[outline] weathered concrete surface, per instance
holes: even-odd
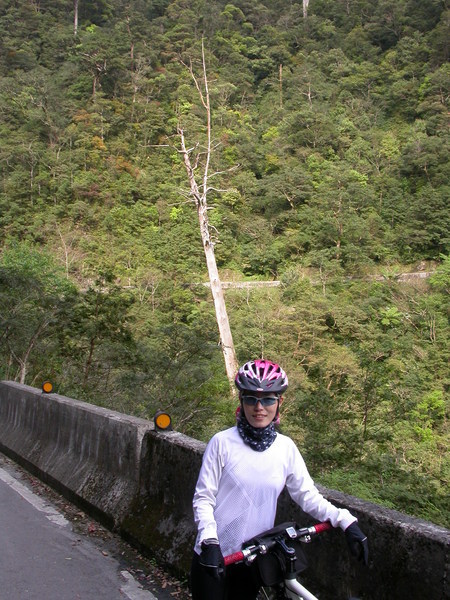
[[[97,516],[116,528],[127,538],[177,571],[186,574],[189,568],[195,531],[191,505],[194,488],[205,445],[176,432],[156,433],[152,423],[53,394],[45,396],[37,389],[9,382],[0,382],[0,450],[38,475]],[[339,531],[331,531],[306,548],[310,566],[305,575],[325,592],[323,597],[338,599],[358,596],[366,600],[444,600],[449,597],[448,582],[448,556],[450,532],[445,529],[334,491],[321,488],[324,495],[337,505],[344,506],[357,516],[370,541],[371,563],[368,570],[349,558],[343,534]],[[311,523],[311,518],[306,515],[284,494],[280,500],[278,521],[295,520],[300,524]]]
[[[343,533],[339,530],[334,530],[322,536],[307,548],[310,566],[304,575],[322,583],[325,590],[335,589],[337,598],[354,597],[375,600],[411,600],[428,599],[443,600],[449,597],[448,582],[450,531],[444,528],[339,492],[318,486],[323,495],[337,506],[349,509],[358,519],[360,527],[368,536],[370,551],[370,563],[368,569],[350,557]],[[286,493],[279,501],[278,521],[294,519],[302,526],[312,520],[292,502]]]
[[[192,507],[192,500],[204,450],[205,444],[176,432],[148,433],[143,439],[140,493],[128,516],[122,523],[121,532],[124,537],[150,550],[166,563],[174,568],[178,574],[185,574],[189,572],[195,535]]]
[[[0,382],[0,450],[73,499],[83,503],[106,522],[116,525],[121,522],[138,493],[142,439],[146,431],[153,429],[153,424],[145,420],[134,418],[55,394],[43,394],[40,390],[12,382]]]

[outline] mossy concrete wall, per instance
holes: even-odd
[[[86,507],[98,512],[98,516],[108,523],[116,525],[122,521],[138,492],[141,458],[142,441],[145,433],[154,428],[148,421],[131,417],[55,394],[43,394],[40,390],[12,382],[0,382],[0,449],[60,491],[84,502]]]
[[[27,468],[94,515],[120,532],[123,536],[179,573],[188,574],[195,532],[191,502],[204,448],[203,443],[176,432],[158,433],[152,423],[54,394],[45,395],[40,390],[11,382],[0,382],[0,450]],[[448,568],[449,530],[322,487],[323,494],[336,504],[347,508],[357,516],[370,541],[371,557],[369,569],[364,567],[349,558],[343,535],[339,530],[328,533],[306,548],[310,566],[305,575],[315,589],[323,590],[323,598],[343,599],[353,596],[369,600],[443,600],[449,597],[447,580]],[[277,521],[294,520],[301,524],[312,522],[284,493],[280,500]]]

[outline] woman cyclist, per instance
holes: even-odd
[[[356,523],[357,519],[347,509],[338,509],[320,494],[309,474],[302,457],[292,440],[275,429],[283,394],[288,386],[288,377],[279,365],[267,360],[250,360],[239,369],[235,381],[239,391],[240,405],[236,426],[215,434],[206,447],[193,501],[194,517],[198,530],[191,570],[191,588],[193,600],[254,600],[258,594],[260,583],[255,569],[250,569],[242,563],[223,568],[223,556],[240,550],[243,542],[272,527],[275,519],[278,498],[285,485],[293,500],[307,513],[319,521],[328,521],[334,526],[344,530],[352,554],[367,564],[368,556],[367,539]]]

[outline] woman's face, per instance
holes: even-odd
[[[245,416],[250,425],[257,428],[263,428],[270,424],[274,419],[276,415],[279,403],[281,404],[282,400],[280,397],[278,404],[278,397],[276,394],[263,392],[254,392],[247,394],[242,394],[242,404]],[[245,398],[247,395],[252,397],[263,398],[272,398],[276,400],[273,404],[264,406],[259,401],[254,405],[246,403]]]

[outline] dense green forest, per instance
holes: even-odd
[[[181,125],[191,148],[203,149],[206,117],[188,67],[201,78],[201,47],[203,39],[211,100],[213,144],[209,216],[221,278],[228,281],[278,280],[279,287],[226,290],[226,301],[239,362],[262,355],[282,363],[290,378],[280,425],[297,442],[318,482],[448,526],[448,320],[450,271],[448,189],[449,8],[446,0],[310,0],[306,15],[302,3],[291,0],[106,0],[0,0],[0,377],[38,386],[49,378],[60,393],[149,419],[159,407],[171,411],[176,429],[203,440],[233,422],[236,401],[231,399],[220,347],[195,208],[192,203],[176,130]],[[400,272],[431,271],[425,280],[400,281]]]

